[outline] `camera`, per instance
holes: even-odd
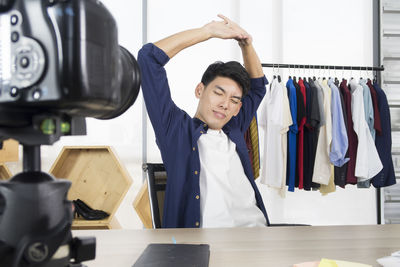
[[[21,127],[31,124],[30,118],[26,115],[45,113],[82,117],[92,117],[100,119],[110,119],[120,115],[133,104],[139,92],[140,80],[139,68],[135,59],[127,50],[118,45],[117,25],[111,14],[101,2],[93,0],[13,0],[2,0],[0,4],[0,123],[0,127]]]
[[[95,258],[95,238],[73,238],[70,230],[72,222],[72,204],[66,198],[70,182],[63,179],[58,179],[40,170],[40,145],[52,145],[63,135],[86,135],[86,117],[101,119],[112,119],[124,113],[136,100],[140,87],[140,70],[135,58],[124,48],[118,45],[118,34],[116,22],[111,14],[101,2],[96,0],[0,0],[0,141],[10,138],[18,140],[23,145],[23,172],[16,175],[6,182],[0,180],[0,266],[24,267],[29,266],[82,266],[81,262]]]

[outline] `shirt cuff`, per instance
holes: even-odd
[[[269,83],[267,79],[264,74],[264,76],[263,77],[257,78],[251,78],[250,80],[251,84],[251,88],[255,88],[262,87],[268,84]]]
[[[152,43],[148,43],[143,46],[142,50],[148,53],[148,55],[153,57],[160,65],[164,66],[170,59],[166,53],[163,50],[156,46]]]

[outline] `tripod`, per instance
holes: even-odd
[[[72,203],[66,199],[67,193],[71,185],[70,181],[55,178],[49,174],[41,171],[40,150],[40,145],[23,145],[23,172],[14,176],[8,181],[0,183],[0,266],[15,267],[35,266],[46,267],[58,267],[63,266],[74,267],[83,266],[80,262],[95,259],[95,238],[73,238],[70,230],[73,218]]]

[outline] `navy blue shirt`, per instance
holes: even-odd
[[[391,119],[389,107],[386,95],[376,82],[373,86],[376,91],[379,113],[380,113],[382,134],[380,135],[376,135],[375,144],[383,166],[383,168],[376,176],[372,178],[372,182],[375,187],[384,187],[392,185],[396,183],[396,179],[393,165],[391,149],[392,145],[391,128]]]
[[[206,123],[190,116],[184,111],[177,107],[171,98],[169,86],[164,66],[169,60],[168,54],[150,43],[143,46],[138,55],[138,61],[141,72],[143,96],[149,116],[155,132],[156,142],[160,150],[162,159],[168,176],[164,202],[164,208],[162,226],[167,228],[186,227],[199,227],[201,218],[200,211],[200,189],[199,185],[200,169],[200,162],[197,142],[200,136],[207,133],[208,127]],[[269,226],[269,222],[262,198],[254,181],[251,165],[244,137],[246,131],[260,103],[266,92],[265,86],[268,82],[265,77],[255,79],[251,79],[251,90],[242,100],[242,106],[239,114],[231,119],[222,129],[227,136],[236,144],[236,150],[242,163],[245,173],[254,190],[257,205],[263,213]]]

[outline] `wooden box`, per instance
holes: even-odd
[[[103,220],[85,220],[82,218],[75,218],[73,222],[72,229],[110,229],[118,227],[118,223],[114,217],[114,215],[132,183],[132,180],[124,167],[120,162],[110,146],[89,146],[85,147],[79,146],[70,146],[63,148],[50,170],[51,174],[58,178],[64,178],[70,180],[72,184],[68,194],[68,199],[72,201],[79,198],[92,208],[102,210],[110,214],[109,217]]]

